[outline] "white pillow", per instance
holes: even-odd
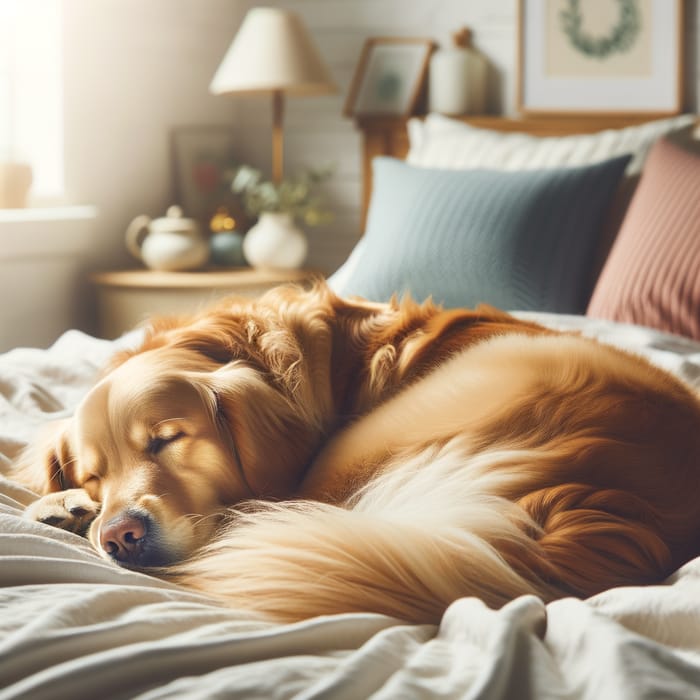
[[[506,133],[471,126],[463,122],[437,114],[428,114],[424,121],[414,118],[408,122],[408,130],[410,149],[406,160],[409,164],[422,167],[449,169],[471,169],[482,168],[506,170],[536,169],[588,165],[626,154],[634,154],[626,170],[626,176],[639,174],[650,146],[661,136],[687,128],[695,122],[696,115],[687,114],[619,129],[611,129],[595,133],[557,137],[539,137],[521,133]]]

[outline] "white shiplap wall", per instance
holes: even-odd
[[[317,165],[333,162],[337,165],[333,182],[327,186],[327,194],[336,214],[334,222],[322,230],[309,230],[310,249],[309,266],[330,272],[340,264],[359,237],[360,167],[360,138],[351,121],[342,117],[343,104],[362,45],[367,37],[396,35],[429,37],[445,45],[454,30],[465,25],[473,28],[476,45],[490,62],[487,112],[495,114],[512,114],[515,108],[516,0],[279,0],[270,4],[295,11],[303,18],[339,86],[338,95],[314,99],[294,98],[288,99],[285,123],[285,172],[292,173],[304,164]],[[241,159],[269,169],[270,149],[270,106],[266,99],[250,98],[237,101],[237,128],[240,138],[239,148]],[[698,0],[686,0],[685,16],[686,60],[686,109],[698,112],[698,76],[700,72]],[[245,2],[236,3],[242,18],[247,8],[259,3]]]

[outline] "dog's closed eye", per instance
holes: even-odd
[[[148,444],[147,449],[152,455],[156,455],[166,447],[172,444],[186,435],[183,431],[179,431],[171,435],[161,436],[155,436],[150,438]]]

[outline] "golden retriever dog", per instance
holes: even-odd
[[[558,333],[489,308],[445,311],[433,304],[406,300],[382,304],[339,299],[321,282],[312,289],[279,288],[256,300],[229,300],[192,318],[156,321],[137,350],[120,354],[41,455],[17,468],[18,477],[45,495],[28,509],[27,517],[85,534],[106,559],[181,583],[230,605],[283,621],[350,611],[374,611],[416,622],[435,622],[454,599],[475,595],[494,608],[522,594],[534,594],[547,601],[564,596],[588,596],[613,586],[659,582],[700,551],[700,400],[684,383],[639,357],[574,334]]]

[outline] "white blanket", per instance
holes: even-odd
[[[34,495],[0,476],[0,698],[211,698],[432,698],[630,698],[700,698],[700,559],[690,562],[662,586],[613,589],[586,601],[564,599],[545,606],[534,597],[522,597],[496,612],[470,597],[457,601],[446,612],[440,626],[408,625],[379,615],[357,614],[320,618],[284,627],[254,620],[244,611],[225,610],[200,596],[105,562],[78,536],[21,519],[22,508]],[[0,357],[0,473],[41,423],[68,414],[116,345],[71,331],[47,351],[17,350]],[[700,387],[700,344],[638,328],[573,318],[538,315],[538,319],[563,328],[578,327],[609,342],[638,350]]]

